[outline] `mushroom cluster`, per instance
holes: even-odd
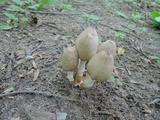
[[[114,58],[116,55],[116,45],[114,41],[110,40],[108,40],[99,45],[98,42],[98,36],[96,31],[95,28],[91,27],[90,27],[86,29],[77,37],[74,47],[69,47],[65,49],[64,48],[64,52],[62,56],[62,66],[63,70],[67,71],[67,77],[69,81],[72,86],[80,86],[80,88],[88,88],[92,86],[96,81],[99,82],[103,82],[109,79],[112,74],[113,74],[114,64]],[[86,75],[84,77],[84,73],[87,69]],[[73,73],[76,71],[76,74]]]

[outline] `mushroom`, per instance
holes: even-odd
[[[94,83],[95,81],[99,82],[103,82],[109,79],[110,77],[113,73],[114,66],[114,62],[113,55],[109,52],[111,51],[100,51],[100,52],[93,56],[89,61],[87,65],[87,70],[88,74],[82,79],[84,81],[80,84],[80,88],[87,88],[91,87]]]
[[[75,46],[78,52],[79,60],[78,72],[76,76],[76,80],[78,83],[82,81],[81,80],[83,75],[83,73],[85,69],[85,65],[87,61],[89,61],[92,56],[96,54],[98,46],[98,36],[96,31],[95,28],[91,27],[90,27],[86,29],[77,37],[76,41]]]
[[[93,80],[95,80],[99,82],[102,82],[108,80],[113,73],[114,66],[114,62],[113,55],[109,52],[111,51],[102,51],[98,53],[91,58],[87,65],[87,71],[90,76]]]
[[[62,66],[63,70],[67,71],[67,77],[71,84],[74,84],[74,70],[76,70],[78,66],[79,60],[77,51],[75,47],[67,47],[69,48],[65,48],[64,51],[63,55],[62,56]]]
[[[98,46],[97,53],[101,51],[106,50],[110,51],[113,55],[115,58],[116,54],[116,48],[117,50],[116,43],[112,40],[108,40],[104,42]]]

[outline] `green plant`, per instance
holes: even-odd
[[[151,12],[151,16],[153,19],[151,22],[151,24],[155,27],[160,29],[160,12],[156,11],[152,11],[154,12]]]
[[[114,86],[118,86],[116,85],[122,86],[123,85],[123,81],[122,83],[121,81],[117,79],[112,75],[110,78],[110,81],[113,82]]]
[[[7,30],[12,29],[10,28],[21,26],[25,27],[29,21],[30,10],[38,10],[42,8],[47,5],[53,5],[55,4],[57,0],[40,0],[37,2],[36,2],[33,0],[11,0],[10,5],[7,5],[4,14],[8,19],[6,24],[2,24],[1,22],[0,27],[0,29]],[[1,0],[0,3],[3,3],[4,5],[5,1],[3,0]]]
[[[114,33],[115,37],[117,37],[124,38],[126,35],[124,33],[118,32],[115,31]]]
[[[61,11],[63,12],[67,12],[69,11],[72,12],[76,10],[71,6],[73,5],[66,3],[68,4],[61,4]]]
[[[95,21],[99,20],[99,17],[95,15],[85,13],[83,14],[79,17],[78,18],[80,22],[83,22],[91,20],[95,20]]]
[[[159,54],[156,58],[156,61],[159,65],[160,63],[160,56]]]

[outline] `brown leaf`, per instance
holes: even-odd
[[[3,93],[7,94],[13,91],[15,89],[12,87],[9,88],[3,91]]]
[[[35,61],[32,61],[33,68],[37,69],[37,65],[36,65]]]
[[[33,69],[32,68],[29,72],[25,73],[25,76],[27,76],[33,73]]]
[[[118,50],[117,48],[118,55],[123,55],[125,51],[126,50],[122,47],[118,47]]]
[[[40,71],[38,68],[34,75],[33,81],[36,81],[39,75]]]

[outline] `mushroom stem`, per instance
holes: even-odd
[[[80,62],[79,61],[78,72],[78,76],[83,76],[83,74],[85,70],[85,65],[87,61],[83,61],[79,60]]]
[[[85,65],[87,61],[82,61],[79,59],[78,71],[77,72],[75,79],[75,84],[76,82],[75,86],[79,86],[82,82],[83,76],[83,74],[85,70]]]
[[[85,89],[90,87],[93,86],[93,85],[95,81],[96,80],[92,80],[92,79],[89,75],[88,73],[83,79],[82,83],[80,84],[80,88]]]
[[[74,72],[72,71],[67,71],[67,77],[70,82],[74,81]]]

